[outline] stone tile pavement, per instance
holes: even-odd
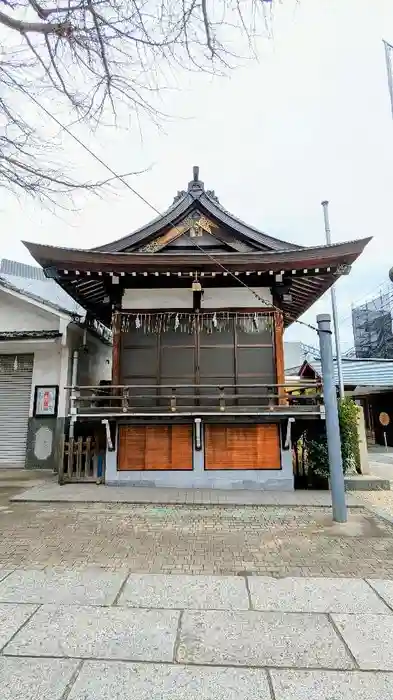
[[[310,700],[393,700],[393,614],[392,601],[393,581],[384,580],[303,578],[280,579],[252,576],[206,576],[146,575],[92,568],[69,572],[49,568],[43,570],[16,570],[4,575],[0,583],[0,672],[2,700],[184,700]],[[96,592],[102,589],[106,593],[99,599]]]
[[[97,503],[6,503],[2,506],[0,500],[0,567],[35,569],[49,566],[70,569],[97,566],[118,571],[123,568],[141,573],[234,574],[245,572],[269,576],[349,576],[393,579],[393,525],[374,516],[363,508],[351,508],[349,525],[344,528],[331,526],[331,511],[328,507],[292,506],[176,505]]]

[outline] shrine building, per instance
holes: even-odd
[[[293,489],[291,430],[296,421],[324,419],[324,410],[317,388],[302,399],[300,391],[295,398],[285,383],[283,353],[283,330],[297,319],[342,275],[347,273],[370,239],[307,247],[273,238],[227,212],[213,191],[205,189],[196,166],[186,190],[178,192],[168,210],[132,234],[88,251],[30,243],[25,244],[46,275],[52,278],[87,311],[91,323],[100,322],[113,330],[112,381],[94,386],[72,386],[69,416],[71,434],[89,436],[99,444],[103,459],[102,478],[107,484],[120,484],[192,487]],[[73,480],[73,466],[68,475]]]

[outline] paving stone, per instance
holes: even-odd
[[[33,618],[4,650],[4,654],[27,656],[40,656],[118,659],[142,661],[172,661],[179,615],[178,611],[150,610],[140,610],[81,606],[59,607],[44,605]]]
[[[74,660],[52,659],[31,659],[0,657],[1,700],[61,700],[68,684],[77,667],[79,662]]]
[[[112,604],[126,576],[126,571],[113,572],[97,568],[92,568],[83,570],[60,570],[56,569],[36,570],[16,570],[0,583],[0,601],[14,602],[66,604],[93,605],[107,605]]]
[[[393,670],[393,615],[381,616],[383,615],[362,614],[364,615],[332,615],[333,619],[360,667],[364,669],[389,670]]]
[[[393,607],[393,581],[389,580],[381,579],[368,579],[368,582],[378,593],[386,602],[389,606]]]
[[[131,574],[119,599],[119,605],[127,605],[134,607],[171,608],[218,609],[229,609],[248,610],[249,602],[245,581],[242,577],[222,576],[162,575],[158,574],[146,575]]]
[[[202,664],[218,664],[260,666],[273,666],[328,667],[340,669],[352,668],[353,664],[343,644],[326,616],[318,614],[305,614],[270,612],[241,611],[237,612],[211,611],[195,612],[187,611],[183,614],[177,657],[178,662]]]
[[[273,669],[271,673],[273,686],[277,700],[393,700],[393,674],[385,673],[361,672],[311,671],[301,671],[279,670]]]
[[[333,578],[291,578],[249,577],[248,582],[251,595],[252,607],[259,610],[297,612],[375,613],[388,614],[389,609],[362,579]]]
[[[11,638],[37,608],[35,605],[19,604],[0,604],[0,650]]]
[[[67,700],[267,700],[271,698],[265,671],[254,669],[215,668],[109,662],[110,663],[86,662]]]
[[[190,573],[218,575],[233,575],[246,570],[255,574],[275,576],[343,576],[393,578],[393,525],[364,512],[363,519],[374,524],[366,536],[350,537],[344,532],[332,535],[326,526],[331,520],[331,508],[302,506],[208,505],[181,505],[161,507],[157,504],[89,503],[13,503],[11,513],[1,515],[2,533],[0,540],[0,568],[38,569],[50,566],[77,569],[101,566],[111,570],[126,568],[137,573]],[[0,494],[0,503],[8,504],[8,495]],[[84,488],[75,485],[83,498]],[[112,493],[119,491],[118,487],[109,487]],[[150,495],[156,489],[149,488]]]

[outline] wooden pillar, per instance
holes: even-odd
[[[274,315],[274,343],[275,353],[276,375],[276,380],[277,384],[284,384],[285,382],[284,348],[283,337],[284,326],[283,321],[283,313],[276,311]],[[279,404],[282,405],[286,403],[285,391],[284,387],[280,387],[277,392],[280,396],[279,400]]]
[[[113,341],[112,356],[112,385],[120,385],[120,356],[121,334],[121,315],[118,310],[114,310],[112,317],[112,337]]]

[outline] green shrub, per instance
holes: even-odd
[[[305,451],[305,456],[308,474],[314,474],[320,477],[324,477],[329,475],[329,463],[327,443],[325,421],[313,421],[306,430],[304,443]]]
[[[357,405],[351,398],[348,397],[339,403],[338,411],[340,428],[342,458],[343,462],[344,473],[352,467],[359,471],[360,468],[360,456],[358,426],[358,419],[359,409]]]
[[[358,436],[357,419],[359,410],[357,404],[350,398],[348,397],[339,402],[338,409],[343,467],[344,474],[351,468],[358,469],[360,463],[359,440]],[[305,443],[307,466],[308,471],[322,477],[329,476],[329,464],[327,443],[325,421],[317,421],[310,424],[306,431],[305,439]]]

